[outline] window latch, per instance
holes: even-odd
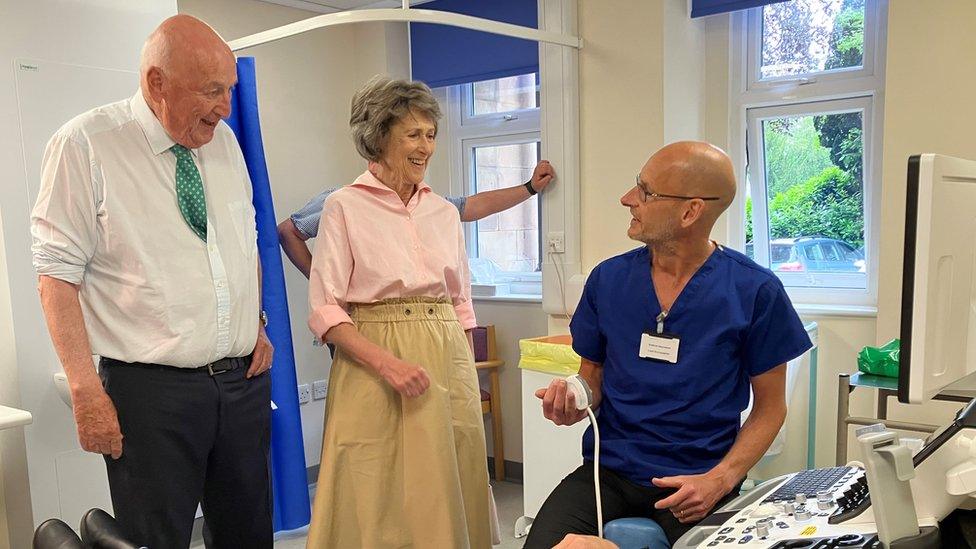
[[[516,115],[510,114],[505,114],[507,115],[503,115],[502,119],[507,122],[518,120],[520,118]]]

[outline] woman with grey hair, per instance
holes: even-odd
[[[325,202],[311,267],[309,327],[319,340],[336,345],[328,394],[322,459],[307,547],[353,547],[482,548],[491,546],[486,454],[479,388],[472,356],[470,331],[475,325],[464,240],[457,208],[433,192],[423,179],[435,147],[440,109],[429,88],[422,83],[375,77],[353,96],[350,124],[358,152],[369,161],[369,169],[348,186],[333,193]]]

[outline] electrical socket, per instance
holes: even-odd
[[[312,399],[317,400],[325,399],[327,396],[328,384],[327,380],[318,380],[313,382],[312,387]]]
[[[565,236],[563,231],[559,231],[548,232],[547,239],[548,251],[554,253],[565,253]]]
[[[303,384],[298,386],[298,390],[299,404],[305,404],[311,401],[311,389],[309,384]]]

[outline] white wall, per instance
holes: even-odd
[[[0,430],[0,549],[8,549],[12,547],[26,547],[30,540],[30,533],[33,526],[24,433],[22,429]],[[21,403],[18,379],[15,338],[13,331],[13,318],[6,257],[3,234],[0,230],[0,378],[5,381],[0,386],[0,404],[17,408]],[[0,227],[2,227],[2,212],[0,212]]]
[[[634,177],[648,157],[664,143],[664,63],[663,0],[579,0],[579,32],[585,46],[579,51],[580,97],[580,117],[581,261],[586,273],[602,260],[638,246],[626,236],[628,217],[618,199],[634,185]]]
[[[43,143],[22,143],[15,75],[14,59],[25,58],[132,71],[137,69],[140,48],[146,36],[163,18],[177,12],[173,0],[154,0],[135,3],[125,0],[103,0],[97,3],[59,0],[36,0],[32,2],[0,2],[0,21],[4,22],[0,40],[0,122],[0,215],[6,265],[0,275],[0,375],[4,381],[0,388],[0,398],[6,404],[20,405],[34,413],[35,423],[25,429],[30,481],[29,493],[24,474],[24,441],[16,433],[3,435],[4,486],[12,547],[30,547],[31,515],[36,522],[61,515],[63,501],[59,497],[56,456],[70,456],[79,451],[70,411],[56,396],[50,376],[61,369],[47,335],[36,291],[36,280],[30,257],[28,181],[35,182],[39,174],[25,171],[25,156],[34,155]],[[74,92],[65,88],[65,97]]]
[[[705,43],[704,37],[706,21],[699,19],[689,20],[688,3],[684,1],[668,1],[663,4],[663,40],[665,51],[663,67],[663,99],[664,123],[663,134],[665,143],[690,139],[702,139],[704,130],[706,82]]]

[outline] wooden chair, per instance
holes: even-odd
[[[487,328],[487,360],[475,363],[476,369],[488,371],[489,383],[489,391],[481,390],[481,402],[483,414],[491,414],[494,457],[494,479],[500,481],[505,479],[504,451],[499,375],[499,369],[504,365],[504,361],[498,359],[495,335],[495,327],[490,324]]]

